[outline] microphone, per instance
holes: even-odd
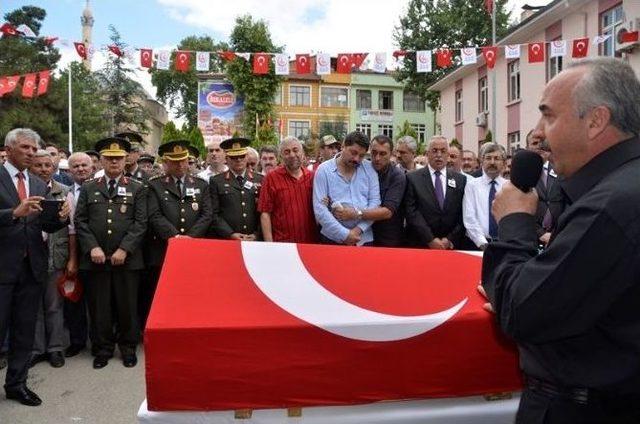
[[[527,150],[519,150],[514,155],[512,159],[510,178],[511,183],[521,191],[526,193],[536,186],[542,174],[543,162],[542,157],[537,153]]]

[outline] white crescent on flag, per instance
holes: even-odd
[[[247,271],[258,288],[272,301],[284,310],[298,318],[328,332],[351,339],[364,341],[383,342],[407,339],[427,332],[443,324],[455,315],[466,303],[469,298],[465,298],[449,308],[436,313],[417,316],[399,316],[375,312],[350,303],[332,293],[321,285],[306,269],[295,244],[285,243],[241,242],[242,254]]]

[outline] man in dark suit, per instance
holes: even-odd
[[[220,238],[251,241],[260,239],[260,214],[257,209],[257,202],[263,177],[262,175],[247,169],[247,147],[251,141],[243,138],[234,138],[223,141],[220,146],[225,150],[229,171],[211,177],[209,185],[211,197],[213,215],[211,229],[214,237]]]
[[[462,216],[462,201],[464,194],[466,182],[466,178],[461,174],[446,168],[448,157],[448,142],[443,136],[435,136],[430,140],[427,150],[428,166],[419,170],[407,174],[407,187],[405,198],[406,217],[408,229],[408,235],[411,244],[428,247],[432,249],[448,249],[461,248],[464,236],[464,230]]]
[[[536,186],[536,190],[538,194],[538,205],[536,213],[536,230],[540,244],[546,247],[552,234],[556,227],[558,219],[564,210],[565,203],[561,188],[551,162],[548,160],[544,163],[542,175]],[[551,154],[549,145],[547,141],[543,140],[538,147],[543,154],[543,158],[550,158]]]
[[[10,324],[10,337],[7,373],[4,386],[7,398],[16,400],[24,405],[36,406],[41,404],[41,399],[25,386],[33,347],[38,307],[48,276],[48,256],[47,247],[41,232],[54,232],[65,227],[68,223],[69,205],[66,201],[57,217],[53,216],[49,219],[41,215],[41,201],[47,197],[47,188],[44,182],[30,174],[27,169],[31,164],[40,142],[40,136],[32,130],[19,128],[11,131],[6,135],[7,160],[0,168],[0,254],[0,341],[4,339]]]

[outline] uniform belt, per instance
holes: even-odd
[[[593,400],[593,392],[587,388],[561,386],[551,382],[527,375],[525,376],[527,389],[552,397],[559,397],[567,399],[579,404],[587,404],[591,400]]]

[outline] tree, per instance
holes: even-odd
[[[244,112],[243,125],[245,137],[253,138],[256,133],[256,116],[262,124],[254,144],[259,145],[265,143],[270,144],[278,140],[272,125],[264,125],[265,122],[273,122],[275,118],[272,114],[272,100],[283,78],[275,75],[273,65],[271,63],[269,73],[264,75],[254,75],[251,62],[237,58],[226,63],[226,74],[237,92],[244,100]],[[236,23],[230,37],[230,48],[237,52],[281,52],[283,48],[273,45],[267,24],[261,20],[254,21],[250,14],[236,18]]]
[[[427,50],[441,47],[458,48],[490,45],[492,32],[491,17],[486,11],[483,0],[410,0],[406,14],[400,18],[400,23],[395,29],[393,37],[399,48],[408,51]],[[405,84],[408,90],[420,96],[422,100],[427,101],[431,109],[435,111],[439,106],[439,93],[427,89],[452,69],[443,70],[435,68],[429,73],[416,73],[416,54],[407,54],[403,65],[398,71],[396,79]],[[505,10],[506,0],[495,0],[497,37],[500,38],[507,33],[509,14]]]
[[[125,67],[124,58],[113,54],[109,54],[105,67],[96,74],[101,84],[108,107],[113,132],[130,129],[145,133],[148,129],[146,122],[149,116],[143,104],[148,96],[140,84],[130,77],[134,70]],[[127,45],[123,42],[117,30],[111,24],[109,28],[111,32],[111,43],[124,52]]]
[[[197,126],[189,128],[189,124],[184,123],[181,129],[178,129],[173,121],[169,121],[164,127],[163,130],[162,143],[174,140],[188,140],[192,146],[196,147],[200,152],[200,157],[202,158],[206,156],[206,149],[204,143],[204,139],[200,130]]]
[[[162,143],[170,141],[184,138],[184,134],[178,129],[173,121],[170,121],[165,124],[163,128],[162,139]]]
[[[185,118],[190,129],[197,126],[198,79],[194,64],[190,64],[189,72],[179,72],[174,69],[163,70],[152,69],[148,72],[152,75],[152,83],[157,89],[158,100],[169,105],[175,111],[176,117]],[[209,52],[227,50],[228,46],[225,42],[216,43],[210,36],[190,36],[181,40],[178,46],[178,50],[199,51],[205,51]],[[210,71],[216,73],[220,73],[224,70],[220,58],[216,55],[210,55]],[[175,60],[175,51],[172,55]]]

